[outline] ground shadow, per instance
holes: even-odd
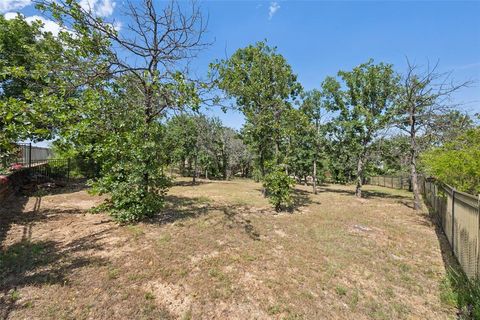
[[[213,183],[207,180],[198,180],[198,178],[194,184],[192,180],[187,181],[181,180],[176,180],[172,182],[172,186],[181,186],[179,187],[188,186],[197,186],[205,184],[208,184]]]
[[[43,183],[27,185],[20,189],[17,193],[17,195],[31,196],[35,196],[40,197],[48,195],[55,195],[71,193],[80,191],[88,189],[89,187],[87,184],[87,179],[81,178],[77,179],[70,179],[69,181],[55,180]]]
[[[320,204],[320,203],[313,200],[312,200],[311,196],[313,193],[308,191],[296,188],[295,188],[292,193],[293,203],[290,207],[283,210],[281,211],[290,212],[299,211],[301,208],[313,203]],[[263,194],[264,190],[259,188],[255,189],[255,190],[262,194]]]
[[[294,203],[293,210],[298,210],[303,207],[313,203],[317,204],[321,203],[313,200],[312,201],[311,195],[314,193],[304,190],[303,190],[296,188],[294,191],[293,195]]]
[[[468,279],[467,275],[464,272],[458,260],[455,256],[451,245],[441,225],[439,217],[431,206],[425,204],[429,212],[423,215],[428,223],[434,226],[436,235],[439,243],[443,262],[446,273],[446,277],[450,283],[450,287],[455,293],[455,298],[457,306],[457,319],[477,319],[473,313],[473,305],[475,300],[480,294],[480,282],[476,283]]]
[[[100,250],[101,246],[98,242],[110,229],[80,238],[65,245],[55,241],[38,241],[32,240],[32,232],[36,224],[50,220],[60,219],[61,215],[84,213],[81,209],[41,209],[42,196],[34,196],[34,203],[31,211],[26,211],[25,207],[30,198],[24,194],[14,195],[3,201],[0,211],[0,319],[6,319],[13,310],[24,307],[18,300],[18,289],[27,286],[32,286],[54,284],[68,285],[69,277],[75,270],[92,264],[99,265],[107,263],[103,259],[94,257],[81,257],[77,252],[92,250]],[[14,243],[6,244],[7,234],[14,225],[22,230],[21,239]],[[65,186],[61,188],[56,188],[55,192],[69,193],[84,187],[83,183],[82,185]]]
[[[254,240],[259,240],[260,236],[250,220],[244,217],[243,213],[248,210],[247,206],[232,204],[216,203],[205,197],[187,197],[175,195],[167,195],[165,198],[166,202],[165,207],[159,214],[152,218],[143,221],[147,223],[158,224],[166,224],[198,217],[204,216],[215,211],[223,212],[226,221],[230,222],[229,225],[233,225],[243,229],[248,236]]]
[[[234,226],[239,227],[243,229],[247,236],[253,240],[258,241],[260,240],[260,235],[253,225],[250,219],[247,219],[238,214],[238,211],[233,208],[227,208],[227,207],[222,209],[223,213],[227,219],[227,220],[231,222],[230,229]]]
[[[399,195],[386,192],[378,191],[366,190],[362,190],[362,198],[367,199],[387,199],[396,200],[396,202],[401,204],[409,208],[413,209],[413,200],[411,196]],[[339,189],[333,188],[326,186],[322,186],[319,190],[319,192],[330,192],[345,195],[351,196],[355,196],[355,191],[351,190]]]

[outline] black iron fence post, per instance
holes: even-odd
[[[32,145],[33,144],[29,143],[29,154],[28,152],[29,156],[28,167],[30,168],[32,165]]]

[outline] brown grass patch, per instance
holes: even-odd
[[[60,193],[43,197],[17,198],[1,209],[0,316],[11,319],[233,319],[447,319],[454,316],[455,311],[440,302],[440,286],[445,270],[435,228],[424,214],[413,212],[410,207],[411,193],[367,186],[364,200],[358,202],[353,195],[353,187],[332,185],[320,187],[318,196],[311,194],[309,188],[299,186],[297,192],[297,206],[293,213],[275,213],[260,193],[260,185],[249,180],[219,181],[205,181],[193,186],[182,178],[169,192],[167,206],[158,218],[132,226],[118,226],[103,214],[89,215],[85,210],[103,201],[82,191]]]

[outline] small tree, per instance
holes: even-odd
[[[276,211],[280,211],[284,209],[289,209],[293,206],[292,188],[294,187],[295,183],[294,179],[293,179],[286,174],[285,169],[278,165],[274,165],[273,167],[269,169],[269,173],[265,176],[263,180],[263,184],[265,191],[269,198],[270,203],[273,205]]]

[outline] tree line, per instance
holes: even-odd
[[[125,8],[128,29],[117,30],[112,24],[71,0],[37,0],[37,8],[62,26],[58,36],[42,31],[41,22],[27,23],[21,15],[9,21],[0,16],[0,128],[0,147],[3,158],[13,150],[14,142],[28,138],[34,141],[55,138],[55,149],[65,157],[81,159],[85,167],[96,167],[96,174],[90,182],[93,192],[110,194],[109,201],[102,207],[120,221],[133,221],[155,215],[163,205],[173,169],[195,180],[200,175],[206,178],[227,179],[236,176],[252,177],[263,184],[263,191],[277,210],[290,209],[293,204],[294,179],[312,177],[313,192],[317,193],[317,183],[327,179],[344,183],[356,181],[356,196],[361,197],[363,184],[368,175],[376,173],[408,172],[412,178],[416,209],[420,206],[417,179],[418,170],[440,171],[432,165],[438,156],[455,147],[452,140],[466,141],[476,134],[474,119],[455,109],[450,100],[454,92],[470,84],[452,82],[449,74],[438,72],[438,65],[422,67],[408,63],[406,72],[398,73],[391,64],[369,61],[325,79],[315,90],[305,90],[285,58],[265,41],[239,49],[226,59],[212,61],[206,78],[194,77],[188,68],[190,61],[210,44],[204,40],[206,24],[201,11],[194,3],[161,3],[145,0],[138,4],[129,3]],[[219,120],[201,115],[201,109],[204,105],[236,109],[244,115],[245,123],[240,132],[226,127]],[[461,135],[467,129],[473,130],[468,138]],[[426,161],[418,162],[423,153]]]

